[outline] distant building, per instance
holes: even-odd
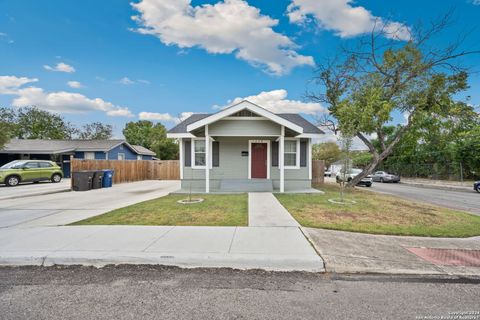
[[[152,160],[155,156],[154,152],[144,147],[130,144],[124,140],[51,140],[29,139],[12,139],[0,152],[0,166],[14,160],[24,159],[43,160],[51,160],[56,162],[62,167],[65,177],[70,177],[70,155],[77,159],[106,160]]]

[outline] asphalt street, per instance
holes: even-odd
[[[470,212],[475,214],[480,215],[480,194],[474,191],[468,192],[444,190],[422,187],[418,187],[406,184],[382,183],[377,182],[370,188],[364,188],[366,189],[379,192],[392,194],[403,198],[417,201],[421,201],[441,206]]]
[[[186,269],[139,266],[119,266],[100,269],[81,267],[59,268],[37,268],[29,267],[0,269],[0,313],[2,319],[245,319],[413,319],[417,317],[440,317],[465,312],[480,312],[480,286],[478,280],[392,277],[380,276],[339,276],[304,273],[277,273],[257,271],[236,271],[228,269]]]

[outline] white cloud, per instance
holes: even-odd
[[[141,112],[139,114],[139,119],[142,120],[158,121],[173,122],[177,124],[189,117],[194,113],[192,112],[182,112],[180,115],[176,116],[172,116],[171,114],[167,113],[142,112]]]
[[[23,85],[29,83],[37,82],[39,80],[35,78],[20,77],[12,76],[0,76],[0,94],[15,94],[16,91]]]
[[[166,121],[174,121],[174,118],[168,113],[162,113],[144,112],[140,112],[139,115],[139,119],[142,120],[147,120]]]
[[[375,16],[365,8],[361,6],[353,6],[354,1],[350,0],[293,0],[287,9],[287,14],[291,23],[302,24],[308,23],[313,19],[321,28],[334,31],[339,37],[351,37],[371,32],[374,27],[378,30],[383,29],[384,35],[388,38],[403,40],[408,40],[411,38],[410,29],[402,23],[396,22],[387,22],[383,19]]]
[[[213,54],[234,54],[239,59],[244,60],[255,66],[262,67],[265,71],[277,75],[287,74],[293,67],[305,65],[315,65],[312,56],[304,56],[297,53],[298,46],[286,36],[276,32],[272,28],[277,25],[278,21],[260,13],[259,9],[242,0],[228,0],[220,1],[212,5],[206,4],[195,6],[191,6],[191,0],[143,0],[131,5],[141,14],[132,17],[141,27],[137,31],[142,34],[156,35],[165,45],[175,45],[182,49],[196,47],[200,47]]]
[[[232,100],[225,106],[214,106],[215,109],[221,109],[240,102],[243,100],[247,100],[275,113],[303,113],[312,115],[318,113],[324,113],[328,111],[318,103],[310,102],[304,102],[297,100],[287,100],[288,91],[281,89],[278,90],[269,91],[258,93],[260,94],[244,97],[238,97]]]
[[[142,79],[134,80],[131,79],[127,77],[124,77],[117,81],[121,84],[126,85],[132,85],[137,83],[144,84],[149,84],[151,83],[147,80]]]
[[[119,80],[119,84],[120,83],[124,85],[129,85],[134,84],[134,81],[133,81],[127,77],[123,77],[123,78]]]
[[[54,67],[48,65],[44,65],[44,67],[46,70],[58,72],[72,73],[75,72],[75,68],[72,66],[62,62],[59,62],[61,63],[57,63]]]
[[[76,81],[68,81],[67,84],[69,87],[74,88],[82,88],[84,87],[80,82]]]
[[[0,32],[0,41],[4,41],[10,44],[13,44],[14,42],[14,40],[10,38],[8,34],[3,32]]]
[[[14,95],[15,97],[11,104],[16,107],[33,106],[46,110],[61,113],[83,113],[95,111],[102,111],[111,116],[121,116],[132,117],[133,115],[127,107],[118,106],[99,98],[91,99],[81,94],[62,91],[56,92],[46,92],[41,88],[32,86],[30,87],[21,87],[26,84],[38,81],[38,79],[32,78],[9,76],[0,76],[0,94]]]
[[[472,4],[475,5],[480,5],[480,0],[472,0]]]

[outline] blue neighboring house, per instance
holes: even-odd
[[[50,140],[28,139],[12,139],[0,152],[0,166],[11,161],[21,159],[48,160],[56,161],[62,168],[66,177],[70,177],[70,155],[77,159],[106,160],[151,160],[156,159],[154,152],[144,147],[130,144],[124,140]]]

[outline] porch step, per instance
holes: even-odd
[[[244,179],[227,179],[221,180],[220,187],[220,191],[233,192],[273,192],[273,184],[272,180],[266,179],[250,179],[252,180]]]

